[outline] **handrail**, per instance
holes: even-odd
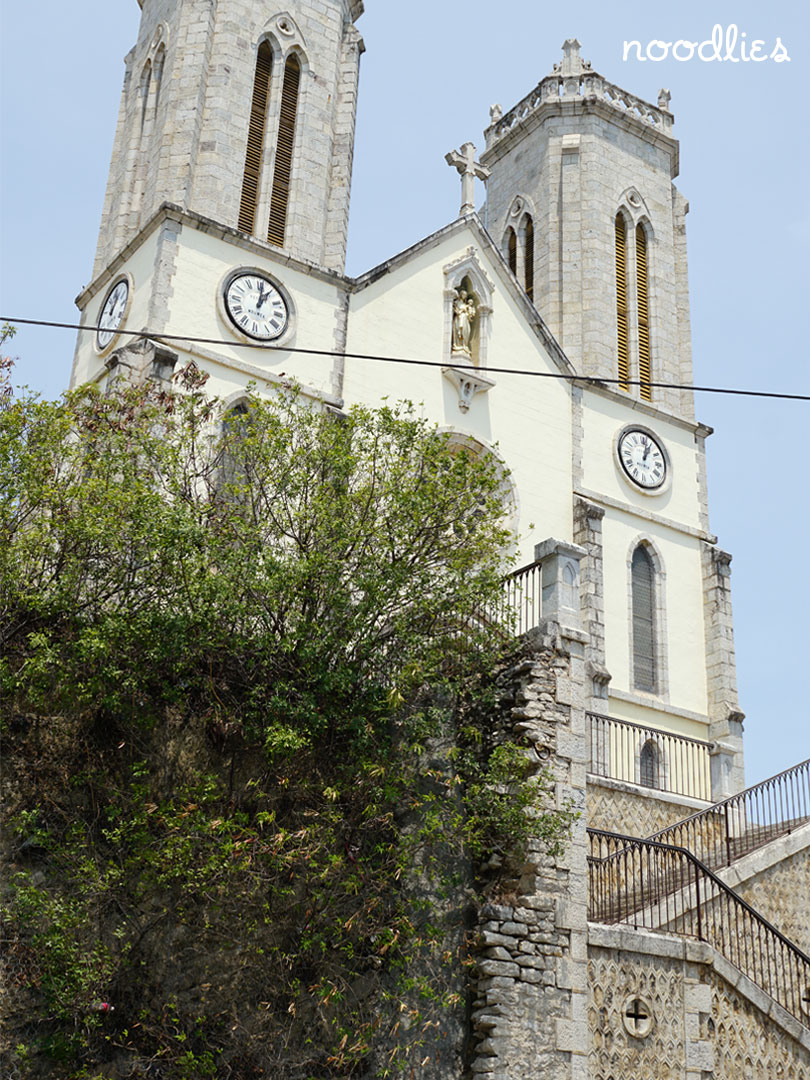
[[[726,866],[780,836],[787,835],[810,820],[810,758],[791,768],[652,834],[648,839],[686,848],[711,869]]]
[[[810,959],[685,847],[588,828],[591,852],[589,856],[589,920],[607,924],[622,924],[691,937],[708,943],[805,1026],[810,1026]]]
[[[595,713],[589,713],[590,751],[589,771],[594,775],[636,784],[648,788],[709,801],[711,796],[711,777],[710,754],[711,743],[660,729]],[[652,743],[652,760],[642,767],[641,752],[646,743]]]

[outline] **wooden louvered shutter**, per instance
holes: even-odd
[[[292,168],[296,121],[301,72],[300,64],[296,56],[292,54],[286,63],[283,84],[281,108],[268,233],[268,241],[279,246],[284,245]]]
[[[638,546],[634,552],[631,565],[632,593],[633,686],[638,689],[655,692],[656,688],[656,660],[654,615],[655,585],[653,564],[650,556],[643,546]]]
[[[508,232],[508,264],[513,274],[517,274],[517,236],[515,230],[510,228]]]
[[[647,401],[652,401],[651,374],[651,362],[649,312],[647,242],[646,231],[642,225],[636,227],[636,261],[639,349],[639,370],[640,396]]]
[[[619,388],[629,392],[630,365],[629,358],[629,330],[627,292],[627,241],[625,221],[621,213],[616,215],[615,222],[616,275],[617,317],[617,351]]]
[[[530,300],[534,300],[534,251],[535,247],[534,238],[534,229],[532,217],[527,217],[525,231],[525,290]]]
[[[272,51],[268,42],[262,42],[258,51],[250,118],[238,227],[242,231],[249,234],[254,234],[259,191],[270,80],[272,65]]]

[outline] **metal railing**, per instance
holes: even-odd
[[[533,562],[509,574],[504,580],[504,587],[502,613],[506,613],[514,619],[514,633],[518,636],[539,625],[542,613],[542,563]]]
[[[710,743],[650,727],[597,714],[589,713],[590,770],[594,775],[635,784],[648,788],[710,801],[711,789]]]
[[[589,920],[601,923],[627,925],[690,937],[709,944],[803,1024],[810,1026],[810,958],[796,947],[685,848],[589,828]]]
[[[687,848],[703,863],[713,869],[725,866],[778,837],[789,834],[810,820],[810,758],[798,765],[651,835],[650,840]]]

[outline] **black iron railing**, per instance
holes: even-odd
[[[716,804],[656,833],[648,839],[686,848],[711,869],[716,869],[727,865],[778,837],[789,834],[810,821],[810,758],[788,770]]]
[[[509,618],[514,620],[513,628],[516,635],[520,635],[537,626],[540,622],[542,611],[542,574],[541,563],[533,562],[511,573],[504,581],[504,588],[502,613],[508,613]]]
[[[589,919],[594,922],[626,925],[695,938],[708,943],[798,1020],[810,1027],[810,957],[799,950],[684,847],[589,829]]]
[[[631,783],[650,788],[709,801],[711,797],[710,743],[646,726],[592,713],[589,717],[590,745],[590,772],[595,775]]]

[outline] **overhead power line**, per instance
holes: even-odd
[[[448,367],[448,362],[336,350],[305,348],[296,346],[278,345],[182,335],[119,329],[115,335],[136,337],[159,342],[174,342],[256,350],[266,352],[290,353],[435,368]],[[810,401],[810,394],[801,394],[644,380],[643,385],[653,388],[760,398],[801,401]],[[487,373],[514,375],[604,385],[641,386],[643,381],[585,375],[488,366],[484,369]],[[87,332],[105,331],[109,328],[92,325],[83,325],[32,319],[7,317],[0,315],[0,321],[21,325],[27,325]]]

